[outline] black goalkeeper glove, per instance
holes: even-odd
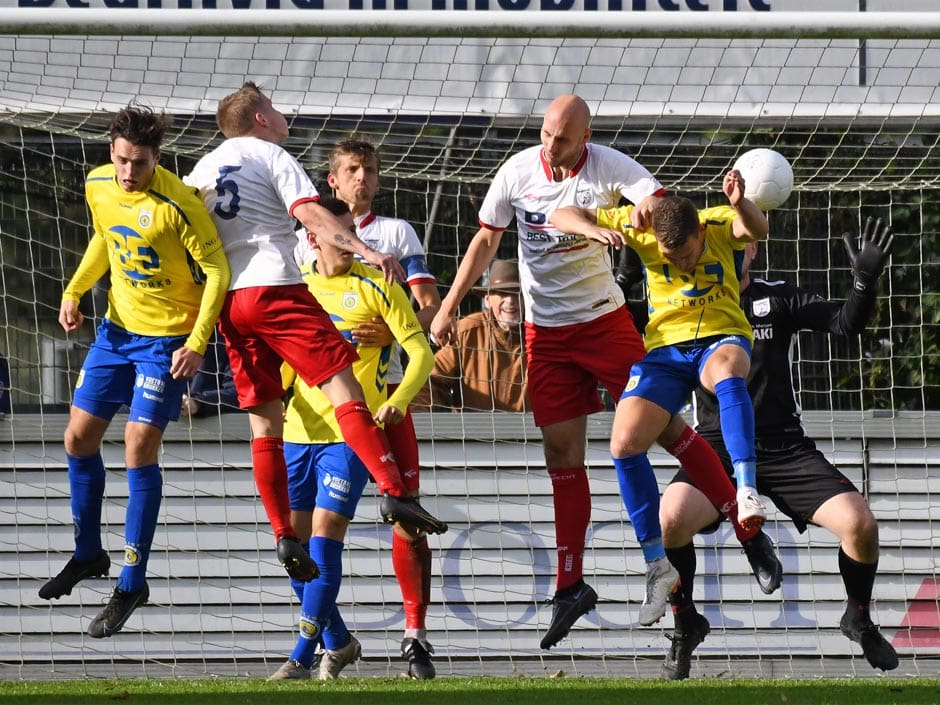
[[[618,265],[615,274],[616,281],[626,296],[629,290],[635,285],[643,280],[644,276],[642,263],[637,253],[630,247],[625,246],[620,249]]]
[[[892,228],[881,220],[867,217],[860,244],[860,248],[857,252],[854,245],[854,236],[848,233],[843,234],[844,245],[852,265],[854,277],[854,287],[857,292],[862,294],[867,292],[870,287],[875,284],[889,258],[894,236]]]

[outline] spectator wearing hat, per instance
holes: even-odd
[[[496,259],[491,264],[485,283],[471,290],[483,298],[483,310],[459,319],[456,339],[435,354],[435,362],[428,385],[413,402],[417,410],[425,410],[429,405],[432,411],[508,411],[519,412],[529,410],[526,384],[524,344],[521,327],[523,316],[518,265],[514,262]]]

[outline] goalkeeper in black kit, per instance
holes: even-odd
[[[867,503],[856,487],[818,451],[813,441],[805,435],[793,386],[790,355],[795,335],[803,329],[845,336],[856,335],[864,329],[875,309],[878,279],[889,257],[894,234],[889,226],[868,218],[858,251],[848,233],[843,238],[853,268],[854,285],[846,301],[831,301],[787,283],[751,278],[747,271],[757,252],[756,242],[746,247],[741,284],[741,304],[756,334],[747,385],[754,403],[757,462],[757,489],[790,518],[801,534],[810,523],[830,530],[839,538],[838,563],[847,596],[847,607],[839,625],[844,635],[860,645],[871,667],[889,671],[898,667],[898,655],[871,619],[869,608],[879,557],[878,525]],[[696,533],[715,531],[722,516],[680,469],[662,496],[660,516],[667,556],[680,574],[680,581],[670,598],[675,619],[675,629],[662,671],[663,679],[678,680],[689,677],[691,654],[711,630],[707,619],[696,611],[692,598],[696,559],[692,539]],[[699,389],[695,392],[697,431],[714,446],[730,475],[733,469],[722,439],[716,398]]]

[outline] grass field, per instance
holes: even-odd
[[[622,679],[533,678],[441,678],[427,683],[387,678],[352,678],[329,682],[268,683],[262,680],[244,679],[0,682],[0,703],[39,705],[100,705],[110,703],[149,705],[300,705],[315,703],[334,705],[548,705],[801,705],[937,705],[940,701],[940,679],[782,680],[690,680],[678,683]]]

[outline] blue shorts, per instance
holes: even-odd
[[[654,402],[672,415],[677,414],[689,401],[692,393],[700,383],[700,375],[702,368],[712,353],[719,347],[726,344],[734,344],[743,348],[750,357],[752,344],[743,335],[709,337],[695,344],[684,344],[665,346],[649,351],[643,359],[632,366],[629,379],[621,398],[636,396]]]
[[[288,489],[291,509],[297,511],[311,511],[316,507],[328,510],[352,519],[363,491],[369,479],[368,469],[346,443],[311,444],[284,442],[284,452],[288,473]]]
[[[169,422],[179,419],[183,395],[188,381],[184,379],[175,380],[170,373],[173,352],[183,346],[187,336],[147,336],[134,334],[104,319],[97,331],[97,336],[85,359],[74,390],[73,405],[97,417],[110,420],[123,405],[130,407],[129,420],[164,429]]]

